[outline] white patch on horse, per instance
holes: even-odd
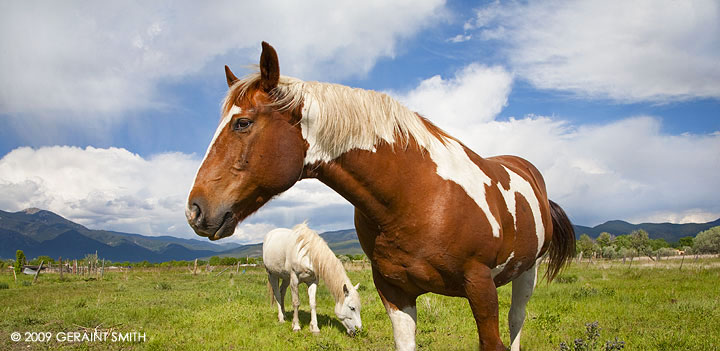
[[[408,306],[400,310],[392,308],[387,308],[389,317],[392,323],[393,329],[395,346],[397,351],[415,350],[415,338],[417,315],[416,307]]]
[[[197,180],[197,176],[201,167],[204,163],[207,158],[217,139],[222,131],[229,123],[234,115],[241,113],[242,109],[234,104],[226,115],[225,115],[217,128],[211,141],[201,162],[200,162],[194,178],[194,184]],[[185,209],[187,213],[190,209]]]
[[[517,230],[516,206],[515,195],[517,192],[526,199],[531,209],[535,225],[536,234],[538,242],[537,253],[538,255],[542,248],[545,238],[544,226],[542,220],[539,202],[530,183],[518,174],[503,166],[510,178],[510,189],[505,191],[498,182],[498,187],[507,205],[508,209],[513,217],[515,222],[515,229]]]
[[[506,266],[514,256],[514,252],[515,251],[511,252],[507,260],[503,263],[491,269],[491,276],[493,279],[504,270]]]
[[[457,141],[450,139],[445,139],[445,146],[438,139],[424,147],[427,149],[430,156],[437,166],[437,174],[444,179],[452,181],[461,186],[465,191],[475,202],[484,213],[490,224],[493,236],[500,237],[500,227],[499,223],[490,210],[485,191],[485,185],[491,185],[492,181],[490,177],[483,172],[476,164],[471,161],[463,147]]]

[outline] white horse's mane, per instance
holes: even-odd
[[[306,223],[302,223],[295,226],[292,230],[298,234],[297,243],[299,252],[305,252],[309,257],[315,272],[325,283],[332,294],[336,302],[341,303],[344,301],[345,295],[343,291],[343,285],[348,284],[348,289],[353,288],[341,262],[335,255],[324,240],[314,231],[308,227]]]
[[[443,143],[447,135],[436,127],[431,131],[421,117],[395,99],[384,93],[336,84],[319,82],[309,82],[281,75],[277,87],[270,92],[275,107],[281,110],[292,110],[302,106],[304,111],[313,111],[313,119],[307,127],[315,137],[315,148],[322,151],[328,158],[332,159],[354,148],[369,150],[382,141],[392,144],[400,140],[406,147],[411,137],[423,149],[439,141]],[[261,79],[259,71],[243,77],[233,84],[223,103],[224,112],[228,111],[238,98],[244,97],[252,87],[256,87]]]

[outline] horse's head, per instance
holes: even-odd
[[[277,52],[268,44],[263,41],[259,77],[253,80],[239,80],[226,65],[226,76],[230,91],[223,107],[223,118],[200,166],[188,199],[186,216],[190,225],[198,235],[207,237],[211,240],[216,240],[233,234],[237,223],[253,213],[274,196],[288,189],[301,178],[306,147],[298,122],[301,116],[299,108],[285,109],[274,104],[274,93],[280,79]]]
[[[357,291],[359,284],[354,286],[347,284],[343,285],[343,290],[345,297],[342,303],[336,303],[335,310],[336,315],[346,329],[348,334],[353,335],[362,328],[362,324],[360,312],[361,312],[361,303],[359,295]]]

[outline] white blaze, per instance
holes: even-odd
[[[233,115],[238,114],[242,111],[240,107],[233,105],[231,109],[228,112],[223,118],[216,130],[212,139],[207,149],[202,161],[200,162],[194,178],[193,185],[197,179],[197,175],[200,169],[204,163],[214,145],[219,135],[222,131],[228,124],[231,120]]]

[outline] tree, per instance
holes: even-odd
[[[22,268],[26,261],[25,255],[23,251],[21,250],[17,250],[16,253],[16,261],[14,267],[16,274],[20,274],[22,272]]]
[[[631,247],[641,254],[651,257],[652,250],[651,249],[651,240],[649,239],[649,235],[645,230],[639,229],[634,231],[630,233],[630,239]]]
[[[677,247],[680,248],[688,246],[688,247],[692,247],[694,243],[694,237],[688,236],[686,237],[680,238],[677,243]]]
[[[612,243],[614,238],[613,237],[610,233],[606,232],[601,232],[603,233],[600,233],[596,240],[597,244],[602,248],[609,247]]]
[[[662,248],[666,248],[670,247],[669,243],[664,239],[663,238],[660,238],[656,239],[651,239],[650,242],[650,247],[652,251],[656,251]]]
[[[209,265],[216,266],[220,265],[220,257],[218,256],[212,256],[209,261]]]
[[[699,253],[720,253],[720,226],[716,226],[702,232],[698,233],[694,240],[693,251]]]
[[[631,240],[629,235],[620,235],[615,238],[614,243],[614,244],[618,249],[622,248],[626,248],[628,249],[632,248]]]
[[[592,256],[593,253],[599,251],[599,246],[586,234],[582,234],[578,240],[576,244],[576,249],[577,253],[582,253],[583,257],[587,257]]]

